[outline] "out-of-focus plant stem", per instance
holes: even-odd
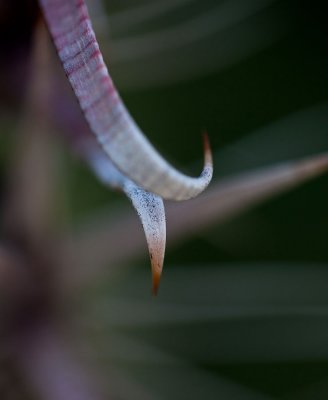
[[[45,111],[48,104],[49,87],[47,76],[46,54],[44,45],[47,38],[45,28],[40,25],[36,31],[32,64],[32,72],[24,110],[24,118],[19,128],[16,150],[16,155],[9,171],[9,189],[4,204],[4,224],[3,233],[6,239],[0,247],[0,295],[1,299],[0,320],[4,338],[11,357],[34,392],[43,400],[97,400],[102,398],[91,382],[92,378],[75,359],[64,335],[60,333],[58,317],[61,317],[56,294],[56,282],[53,275],[55,264],[51,247],[53,238],[51,226],[56,182],[54,175],[55,161],[49,133],[53,129]]]
[[[90,383],[90,371],[85,371],[82,365],[76,362],[64,338],[53,324],[45,322],[32,326],[17,338],[15,343],[16,349],[16,360],[22,372],[41,399],[46,400],[99,400],[104,398],[97,391],[92,383]]]

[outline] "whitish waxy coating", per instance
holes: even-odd
[[[162,199],[158,196],[139,188],[131,182],[128,182],[125,186],[124,191],[131,200],[139,216],[143,226],[148,246],[152,269],[153,285],[153,294],[157,294],[160,279],[162,271],[165,251],[166,235],[166,225],[164,205]]]
[[[206,140],[205,146],[205,164],[202,174],[197,178],[192,178],[184,175],[168,164],[158,153],[144,136],[127,111],[118,94],[109,75],[98,46],[88,13],[87,8],[83,0],[40,0],[47,23],[66,73],[92,131],[114,164],[128,177],[146,190],[157,194],[166,199],[179,200],[189,199],[196,196],[206,188],[212,177],[212,164],[211,153]]]
[[[99,179],[105,184],[124,191],[131,201],[138,214],[143,226],[148,246],[149,253],[151,261],[153,286],[152,287],[153,294],[157,294],[158,288],[163,267],[166,241],[166,226],[165,211],[163,201],[160,197],[144,190],[120,173],[105,155],[100,148],[91,141],[85,141],[79,144],[79,149],[81,154],[87,161]]]

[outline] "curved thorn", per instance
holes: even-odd
[[[328,172],[328,153],[311,155],[305,158],[282,162],[228,177],[217,183],[203,196],[184,204],[178,203],[171,203],[167,205],[166,212],[168,223],[168,231],[169,245],[177,244],[180,240],[186,240],[196,233],[208,229],[215,224],[225,221],[271,198],[294,188],[310,180]],[[103,268],[106,260],[111,259],[113,265],[119,266],[126,265],[141,253],[143,242],[137,228],[135,219],[125,212],[121,214],[107,216],[103,214],[74,233],[72,232],[63,237],[57,249],[65,273],[71,271],[74,278],[70,278],[69,287],[81,287],[91,281],[96,280],[104,275]],[[130,233],[130,247],[122,251],[122,244],[126,239],[126,232]],[[87,246],[91,241],[96,242],[97,246]],[[91,262],[95,265],[92,269],[88,268]],[[114,251],[108,246],[111,241]],[[72,267],[79,266],[78,271]]]
[[[196,196],[206,188],[211,180],[213,171],[209,147],[206,149],[204,169],[198,178],[189,177],[179,172],[165,161],[144,136],[126,109],[109,75],[105,65],[92,27],[87,8],[83,0],[40,0],[46,20],[65,71],[91,129],[112,161],[125,175],[148,191],[155,193],[166,199],[179,200],[185,200]]]
[[[139,216],[143,226],[148,246],[152,272],[152,292],[155,296],[157,294],[163,267],[166,241],[166,226],[164,205],[161,198],[138,187],[130,182],[124,187],[124,191],[131,201]]]
[[[146,191],[139,187],[119,172],[116,168],[106,156],[101,148],[96,143],[89,140],[82,139],[78,146],[81,154],[87,161],[94,172],[104,184],[123,191],[130,200],[133,206],[137,212],[142,224],[146,238],[148,247],[151,264],[153,285],[152,290],[153,294],[157,294],[160,279],[163,267],[166,242],[166,224],[165,211],[163,201],[160,197],[152,193]]]

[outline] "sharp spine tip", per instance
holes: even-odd
[[[156,269],[152,266],[152,293],[155,297],[158,293],[159,286],[161,275],[161,273]]]
[[[213,164],[212,152],[211,148],[208,134],[206,130],[204,130],[203,133],[203,145],[205,157],[205,164],[210,165],[212,166]]]

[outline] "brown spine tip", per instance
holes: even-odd
[[[152,293],[155,297],[158,294],[159,284],[160,283],[161,273],[153,268],[152,269]]]
[[[157,295],[160,281],[163,267],[163,257],[160,256],[155,254],[155,258],[151,252],[150,257],[151,261],[152,277],[152,293],[153,295]]]
[[[208,165],[213,165],[213,161],[212,152],[207,131],[203,131],[203,144],[204,152],[205,164]]]

